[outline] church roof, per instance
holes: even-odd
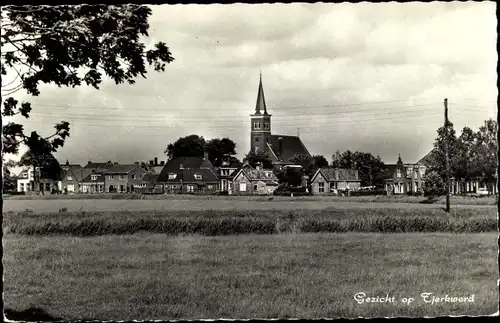
[[[255,115],[261,115],[263,111],[263,115],[268,115],[265,99],[262,83],[262,75],[260,75],[259,85],[255,111]]]
[[[298,154],[302,154],[311,157],[311,155],[301,140],[298,136],[275,135],[271,135],[269,145],[274,155],[278,157],[281,161],[288,162],[294,155]],[[280,137],[281,139],[281,152],[280,149]]]

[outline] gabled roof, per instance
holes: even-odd
[[[66,177],[68,174],[73,176],[75,181],[79,181],[83,179],[83,175],[84,175],[82,166],[78,165],[64,165],[63,167],[62,165],[63,171],[63,179],[66,178]]]
[[[98,162],[93,162],[89,161],[84,167],[86,169],[105,169],[109,168],[113,166],[113,164],[110,164],[107,162],[102,163]]]
[[[357,171],[352,169],[330,168],[331,167],[325,168],[327,167],[323,168],[320,168],[312,178],[311,181],[315,179],[318,174],[321,174],[328,182],[339,181],[362,181],[358,178],[357,173]]]
[[[396,178],[396,174],[397,168],[398,170],[398,164],[386,164],[387,174],[389,178]],[[401,178],[406,178],[407,176],[407,170],[405,166],[403,165],[399,168],[401,171]]]
[[[436,154],[436,150],[435,148],[430,151],[430,152],[417,162],[417,164],[425,165],[426,166],[430,166],[433,162],[435,152]]]
[[[278,179],[272,170],[257,169],[247,164],[246,164],[240,168],[234,176],[235,177],[240,176],[238,175],[242,174],[247,177],[248,180],[253,181],[272,181],[277,183]]]
[[[301,154],[312,157],[306,148],[299,137],[295,136],[275,135],[271,135],[269,145],[271,150],[273,154],[281,160],[287,162],[296,154]],[[281,154],[279,150],[280,147],[279,142],[281,137],[282,149]]]
[[[130,165],[114,165],[111,167],[105,170],[104,171],[105,174],[124,174],[128,173],[134,169],[139,167],[134,164]]]
[[[175,157],[171,159],[166,163],[158,177],[156,182],[178,182],[181,178],[183,181],[190,180],[200,181],[194,179],[194,173],[201,173],[203,178],[201,181],[212,181],[215,177],[215,181],[217,181],[217,170],[208,159],[204,159],[201,155],[201,157]],[[172,173],[177,174],[176,180],[169,180],[169,174]]]
[[[145,174],[144,175],[141,179],[141,181],[146,182],[156,182],[159,175],[158,174],[154,174],[149,173]]]

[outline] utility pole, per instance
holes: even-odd
[[[445,151],[446,173],[446,208],[445,212],[448,213],[450,212],[450,171],[449,150],[449,139],[448,126],[449,122],[448,117],[448,102],[446,97],[444,100],[444,105],[445,111],[444,109],[445,121]]]

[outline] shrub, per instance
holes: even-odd
[[[441,196],[445,195],[445,185],[442,179],[438,173],[433,171],[426,174],[426,179],[423,186],[424,195],[430,202],[434,202]]]
[[[350,195],[353,196],[372,196],[387,195],[387,192],[383,189],[377,189],[375,190],[366,190],[350,191]]]

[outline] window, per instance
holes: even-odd
[[[113,180],[113,175],[110,175],[108,176],[109,180]]]
[[[337,182],[331,182],[330,185],[330,190],[338,189],[337,188]]]
[[[239,191],[243,192],[246,191],[246,183],[240,183],[239,186]]]
[[[396,176],[398,177],[396,178],[401,178],[401,170],[398,169],[397,172]]]
[[[195,174],[194,176],[196,180],[201,180],[202,179],[202,175],[200,174]]]
[[[119,191],[122,192],[124,192],[124,186],[122,185],[119,186]]]
[[[178,174],[171,173],[168,175],[168,179],[171,180],[175,179],[177,175]]]
[[[269,128],[269,122],[265,121],[267,122],[264,122],[264,130],[269,130],[270,126]]]
[[[254,129],[257,130],[261,129],[261,125],[260,121],[254,121]]]
[[[319,184],[318,182],[318,189],[320,193],[324,192],[324,182],[320,182]]]
[[[24,183],[20,183],[20,191],[23,192],[24,192]]]
[[[119,179],[122,180],[124,179],[124,175],[119,175]]]
[[[96,181],[98,179],[98,175],[91,175],[91,180]]]
[[[258,189],[258,185],[254,185],[253,187],[254,191],[257,191]]]
[[[194,185],[187,185],[187,192],[194,192]]]
[[[213,185],[208,185],[207,188],[209,189],[213,189]]]
[[[67,178],[68,181],[72,181],[73,179],[72,175],[68,175]]]
[[[134,174],[132,174],[131,177],[132,180],[135,180],[136,179],[136,175]]]
[[[46,183],[45,185],[46,189],[46,191],[50,191],[50,183]]]
[[[259,138],[257,136],[255,139],[255,142],[259,142]]]

